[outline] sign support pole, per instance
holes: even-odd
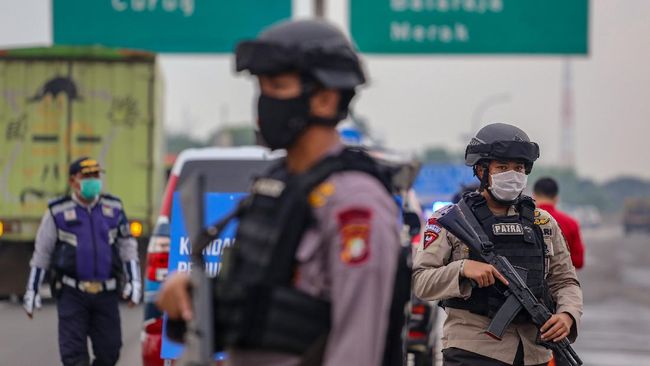
[[[314,13],[315,17],[319,19],[323,19],[325,16],[325,0],[314,0]]]

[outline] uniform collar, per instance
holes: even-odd
[[[326,150],[325,154],[322,156],[321,160],[326,158],[327,157],[340,154],[343,150],[345,147],[342,142],[338,141]]]

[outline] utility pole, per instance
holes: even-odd
[[[325,0],[314,0],[314,13],[315,17],[321,19],[325,18]]]
[[[562,94],[561,108],[560,125],[560,165],[566,168],[573,168],[575,163],[574,119],[573,102],[573,82],[571,62],[568,57],[563,63]]]

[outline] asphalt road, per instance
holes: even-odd
[[[48,365],[61,365],[58,347],[56,305],[50,301],[43,305],[42,309],[36,313],[33,319],[29,320],[20,305],[4,300],[0,305],[0,365],[23,366]],[[123,339],[123,344],[119,366],[132,366],[141,364],[140,349],[140,338],[142,319],[142,310],[140,306],[132,308],[122,305],[120,310]]]
[[[584,292],[585,310],[578,339],[575,348],[587,366],[631,366],[650,365],[650,236],[646,234],[635,234],[625,237],[621,230],[617,229],[586,231],[584,237],[587,253],[585,268],[578,272]]]
[[[587,249],[586,266],[579,273],[585,295],[585,313],[582,321],[579,338],[575,348],[587,366],[631,366],[650,365],[650,236],[641,234],[625,237],[618,228],[584,230],[583,236]],[[20,306],[5,300],[0,305],[0,365],[30,366],[35,365],[59,365],[55,306],[51,303],[45,304],[43,309],[31,321],[27,319]],[[142,315],[142,308],[129,309],[124,305],[121,310],[122,317],[123,347],[119,365],[140,365],[140,331]]]

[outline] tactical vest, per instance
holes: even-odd
[[[57,239],[51,268],[59,275],[63,274],[82,281],[92,280],[101,281],[116,277],[121,272],[121,263],[116,245],[122,210],[121,202],[117,198],[107,195],[102,195],[97,203],[90,209],[75,202],[69,195],[49,202],[49,209],[54,221],[57,231]]]
[[[548,292],[548,287],[545,278],[545,262],[547,250],[541,229],[534,222],[534,215],[535,205],[531,197],[521,196],[516,208],[519,214],[512,216],[495,216],[488,207],[485,198],[476,192],[472,192],[463,196],[467,205],[471,208],[490,240],[494,245],[494,252],[505,257],[519,270],[525,273],[527,285],[538,299],[546,304],[550,309],[554,308]],[[505,288],[497,281],[496,285],[482,288],[473,288],[471,295],[468,299],[454,298],[443,301],[442,306],[446,307],[469,310],[471,312],[492,318],[507,299],[501,294]],[[522,310],[514,319],[513,323],[522,323],[530,321],[530,316]],[[470,251],[469,260],[482,261],[477,255]]]
[[[291,176],[284,170],[282,162],[263,178],[257,179],[253,185],[252,194],[241,208],[235,244],[224,251],[221,270],[214,285],[215,297],[215,349],[222,350],[226,348],[257,349],[292,353],[310,357],[313,364],[319,364],[315,360],[322,356],[330,326],[330,302],[314,297],[295,288],[292,282],[297,263],[295,255],[304,233],[316,221],[307,197],[315,187],[336,172],[349,171],[359,171],[374,176],[390,191],[390,174],[382,169],[364,152],[352,149],[344,149],[339,155],[327,157],[304,174]],[[406,258],[399,258],[397,279],[410,279],[410,274],[404,275],[406,269]],[[407,295],[393,300],[393,306],[403,308],[408,296],[408,290]],[[410,285],[396,282],[396,289]],[[394,339],[394,332],[389,332],[386,340]]]

